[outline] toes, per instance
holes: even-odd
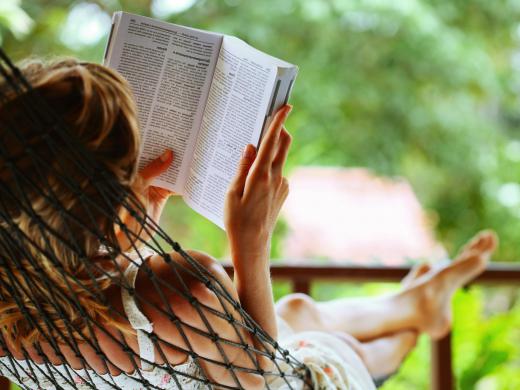
[[[403,279],[401,283],[404,287],[408,286],[411,283],[418,278],[425,274],[431,270],[431,265],[427,263],[420,263],[422,264],[415,265],[410,271]]]
[[[460,253],[460,255],[461,255],[468,252],[475,251],[482,251],[487,245],[487,235],[483,232],[479,232],[479,233],[469,240],[467,244],[463,247]]]
[[[457,260],[464,259],[470,256],[485,254],[489,256],[496,248],[498,245],[498,238],[495,232],[491,230],[484,230],[475,235],[462,249],[457,256]]]
[[[493,231],[491,230],[487,230],[481,233],[486,236],[486,244],[484,248],[484,251],[491,253],[498,247],[499,241],[497,234]]]
[[[428,263],[423,263],[418,266],[415,276],[417,278],[427,273],[431,270],[431,265]]]
[[[459,272],[467,272],[472,274],[476,272],[480,273],[487,264],[489,260],[490,256],[489,252],[485,252],[477,251],[473,250],[464,252],[458,257],[455,260],[448,268],[456,270]]]
[[[471,242],[468,249],[474,250],[482,252],[490,252],[497,248],[498,242],[498,238],[495,232],[491,230],[485,230],[480,232],[479,232]]]

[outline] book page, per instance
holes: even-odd
[[[130,83],[137,103],[142,142],[138,165],[140,169],[152,159],[156,158],[168,148],[173,150],[175,155],[174,164],[153,183],[156,185],[180,193],[184,190],[187,175],[211,82],[221,44],[223,39],[222,35],[184,27],[132,14],[117,12],[113,18],[117,24],[113,33],[112,41],[109,45],[105,64],[119,71]]]
[[[278,70],[276,61],[236,38],[226,36],[222,44],[214,74],[213,82],[208,97],[199,135],[184,192],[186,202],[195,210],[224,229],[223,216],[225,196],[230,182],[234,177],[241,154],[248,143],[258,144],[266,118]]]

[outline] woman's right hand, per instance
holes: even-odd
[[[265,136],[257,154],[253,145],[247,145],[238,166],[238,170],[226,196],[225,209],[225,224],[231,247],[232,253],[241,253],[237,258],[246,258],[250,261],[268,258],[271,237],[281,208],[288,194],[288,181],[282,174],[283,169],[291,142],[291,136],[283,126],[286,119],[293,107],[286,105],[277,112]]]

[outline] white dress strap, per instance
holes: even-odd
[[[144,314],[140,310],[134,297],[127,288],[122,287],[121,292],[123,307],[130,324],[137,332],[137,338],[139,351],[139,355],[141,359],[141,369],[145,371],[149,371],[153,369],[153,365],[149,364],[155,362],[155,356],[154,345],[149,335],[153,330],[153,325]],[[131,260],[123,275],[128,284],[131,288],[135,288],[135,284],[139,268],[145,260],[155,253],[150,248],[144,248],[139,250],[139,254],[135,252],[125,253]]]

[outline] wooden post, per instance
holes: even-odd
[[[447,336],[439,340],[431,342],[431,378],[432,390],[455,390],[452,366],[451,332]]]
[[[9,390],[10,388],[10,382],[7,378],[3,377],[0,377],[0,390]]]
[[[311,286],[311,282],[307,279],[293,279],[292,282],[292,286],[293,292],[298,293],[303,293],[309,295],[310,295]]]

